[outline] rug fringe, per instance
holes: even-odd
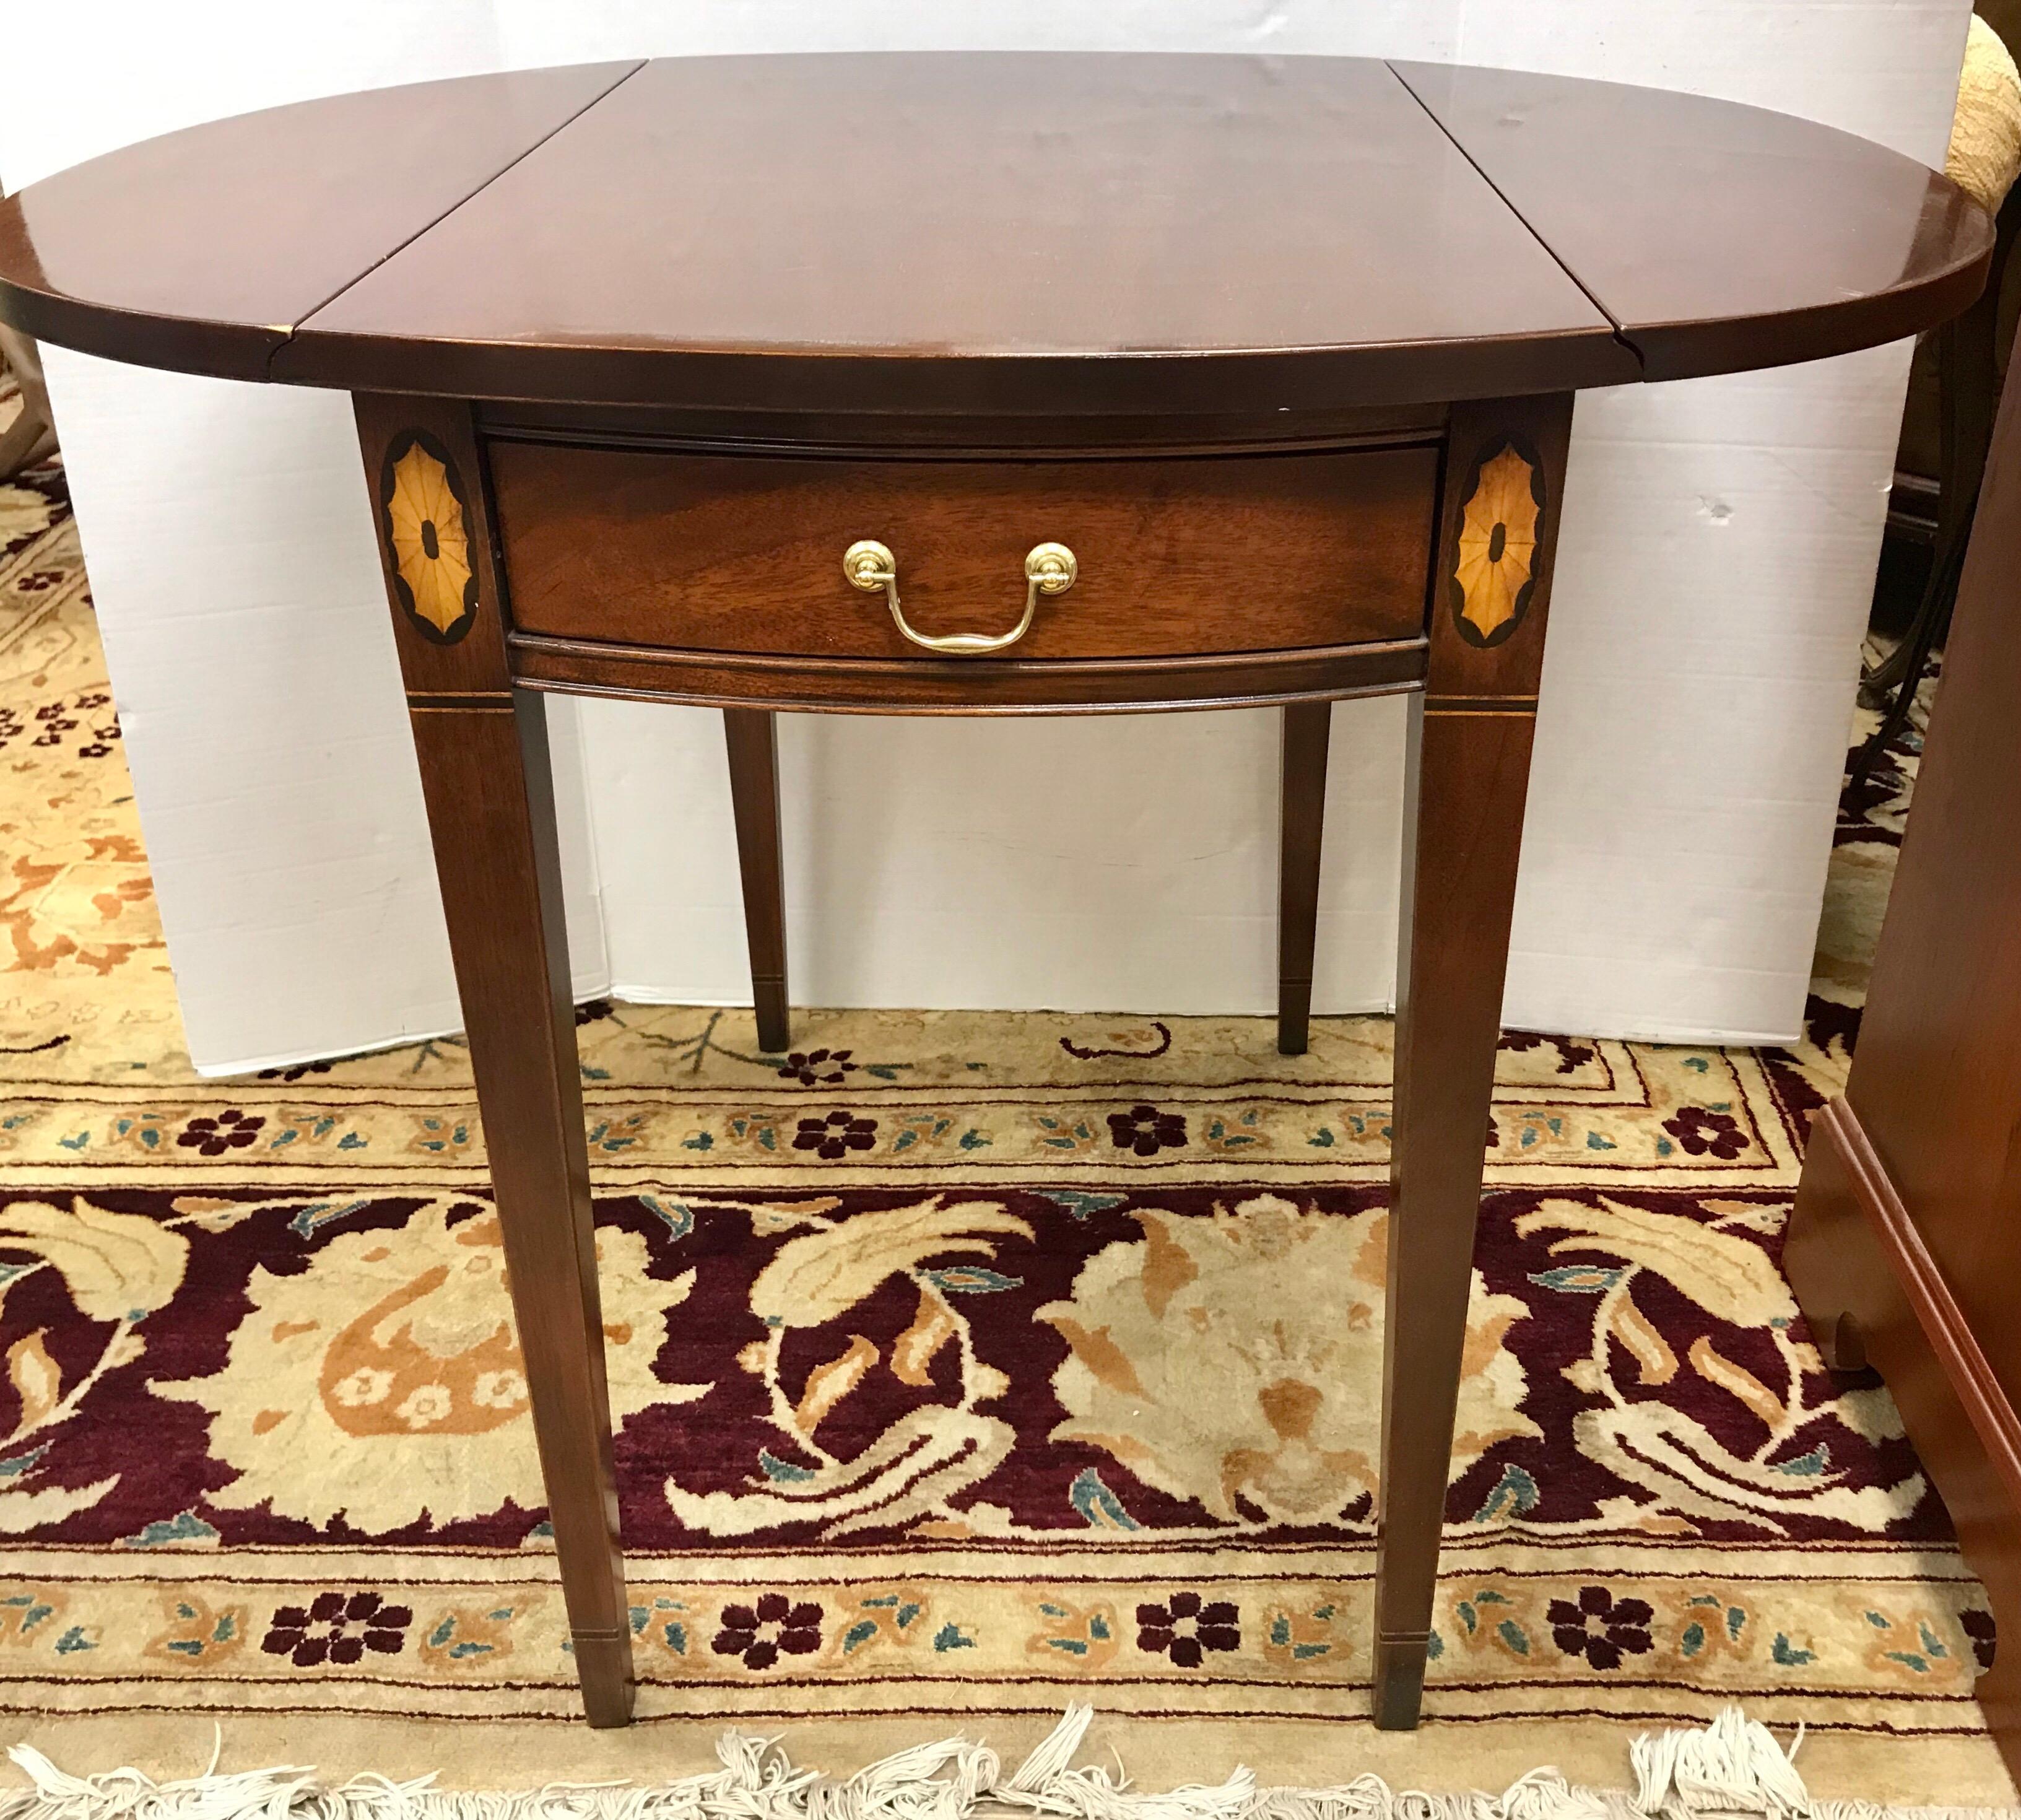
[[[1009,1777],[989,1747],[956,1737],[901,1751],[839,1781],[794,1765],[775,1739],[729,1731],[718,1741],[720,1770],[653,1788],[627,1782],[563,1784],[512,1793],[439,1789],[433,1774],[403,1782],[369,1773],[328,1788],[304,1766],[217,1773],[163,1783],[129,1767],[75,1777],[25,1744],[8,1752],[34,1785],[0,1793],[0,1820],[956,1820],[1021,1813],[1071,1820],[2021,1820],[2021,1811],[1812,1802],[1793,1763],[1801,1732],[1786,1752],[1764,1727],[1730,1707],[1709,1726],[1642,1736],[1630,1747],[1636,1793],[1574,1788],[1553,1767],[1531,1771],[1498,1796],[1395,1790],[1374,1774],[1328,1789],[1260,1788],[1252,1771],[1240,1766],[1222,1783],[1156,1793],[1136,1790],[1120,1767],[1072,1767],[1094,1715],[1091,1707],[1076,1703]]]

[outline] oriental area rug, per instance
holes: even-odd
[[[69,1765],[201,1771],[217,1720],[233,1760],[442,1768],[443,1719],[468,1719],[466,1782],[694,1767],[723,1724],[863,1756],[967,1724],[1028,1745],[1083,1700],[1158,1778],[1254,1764],[1277,1781],[1334,1782],[1347,1760],[1466,1786],[1739,1702],[1887,1799],[2007,1800],[1972,1692],[1996,1644],[1983,1600],[1880,1381],[1826,1374],[1777,1265],[1808,1116],[1843,1074],[1914,763],[1906,746],[1843,814],[1807,1035],[1790,1049],[1742,1050],[1508,1035],[1502,1045],[1424,1731],[1399,1740],[1358,1724],[1367,1686],[1391,1031],[1381,1017],[1319,1018],[1308,1056],[1278,1057],[1270,1019],[801,1011],[791,1054],[759,1054],[747,1012],[593,1004],[578,1014],[641,1715],[621,1739],[581,1726],[466,1053],[453,1039],[223,1082],[191,1072],[60,469],[47,467],[0,492],[0,1715]]]

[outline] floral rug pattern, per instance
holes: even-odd
[[[579,1016],[643,1716],[1050,1709],[1091,1687],[1109,1711],[1290,1717],[1357,1712],[1367,1680],[1390,1058],[1384,1019],[1317,1019],[1310,1055],[1277,1057],[1269,1020],[800,1011],[790,1054],[760,1054],[744,1012],[593,1005]],[[191,1072],[60,471],[0,486],[0,1686],[14,1711],[335,1712],[570,1719],[571,1669],[466,1056],[453,1040],[217,1083]],[[1881,1385],[1824,1373],[1776,1264],[1808,1116],[1842,1074],[1914,765],[1913,737],[1842,821],[1807,1039],[1787,1050],[1672,1047],[1509,1034],[1502,1050],[1427,1709],[1456,1721],[1579,1713],[1700,1718],[1737,1696],[1758,1716],[1854,1731],[1976,1734],[1971,1684],[1995,1646],[1984,1605]]]

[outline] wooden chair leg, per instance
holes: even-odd
[[[1990,274],[1986,287],[1969,308],[1932,333],[1936,359],[1939,435],[1938,512],[1930,575],[1909,629],[1892,653],[1863,678],[1859,692],[1862,705],[1878,709],[1892,699],[1912,701],[1928,651],[1944,643],[1993,436],[1994,410],[2001,388],[2000,359],[2005,347],[2000,332],[2004,275],[2021,236],[2021,186],[2009,193],[1999,210]],[[1854,775],[1863,777],[1886,741],[1877,737],[1861,753]]]
[[[4,429],[0,429],[0,479],[6,479],[49,458],[55,452],[56,443],[53,431],[24,410]]]
[[[585,1141],[544,703],[523,694],[508,708],[413,706],[411,715],[508,1265],[513,1301],[585,1711],[592,1726],[627,1724],[634,1698],[629,1625],[621,1556]]]
[[[1308,1046],[1331,702],[1289,704],[1283,709],[1279,934],[1278,1049],[1286,1055],[1304,1054]]]
[[[776,715],[768,710],[725,709],[723,715],[752,974],[759,1047],[767,1054],[781,1054],[788,1048],[790,1030],[777,766]]]
[[[56,443],[38,346],[33,340],[0,324],[0,359],[14,374],[21,394],[21,407],[13,421],[0,434],[0,479],[6,479],[53,455]]]

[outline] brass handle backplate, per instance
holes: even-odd
[[[844,554],[842,566],[850,584],[866,592],[884,591],[894,622],[905,639],[927,650],[941,654],[974,656],[1003,650],[1021,639],[1029,629],[1040,597],[1061,595],[1072,586],[1077,577],[1077,562],[1072,551],[1060,543],[1047,542],[1035,545],[1025,559],[1024,570],[1028,587],[1022,617],[1013,628],[1002,635],[959,634],[937,636],[916,632],[905,618],[899,595],[896,560],[888,546],[873,539],[854,542]]]

